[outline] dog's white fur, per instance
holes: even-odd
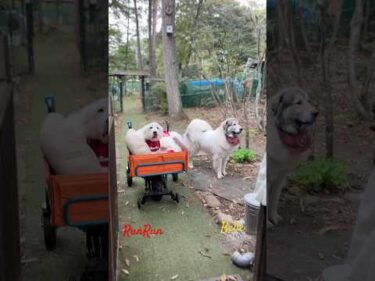
[[[133,129],[129,129],[125,137],[125,142],[130,152],[135,155],[139,155],[152,153],[151,148],[147,145],[146,140],[159,140],[163,135],[163,129],[161,125],[155,122],[152,122],[137,130]]]
[[[43,120],[40,133],[41,148],[45,157],[56,174],[68,175],[77,174],[102,172],[103,168],[100,166],[100,162],[94,152],[87,143],[87,139],[99,140],[104,143],[108,143],[108,100],[105,98],[96,101],[65,117],[58,113],[49,113]]]
[[[166,151],[172,150],[175,152],[180,152],[187,149],[184,143],[183,144],[183,139],[181,135],[178,133],[174,131],[170,131],[169,134],[169,136],[165,136],[160,139],[160,142],[161,150]]]
[[[229,118],[222,122],[220,126],[215,129],[213,129],[209,123],[200,119],[195,119],[190,122],[183,136],[183,143],[187,146],[189,153],[189,167],[193,167],[192,159],[200,150],[212,156],[213,162],[213,168],[216,174],[219,179],[226,175],[226,168],[229,157],[232,152],[240,146],[238,145],[232,145],[227,141],[225,129],[231,122],[231,131],[226,133],[233,136],[233,132],[239,134],[242,130],[237,119],[233,118]]]
[[[273,97],[270,102],[271,108],[268,112],[267,137],[267,171],[268,193],[268,218],[271,223],[276,224],[282,221],[282,217],[278,213],[278,204],[282,189],[286,182],[287,177],[302,161],[306,160],[309,154],[309,150],[301,153],[291,153],[279,137],[278,128],[280,128],[284,131],[290,133],[296,133],[298,129],[295,122],[296,119],[313,124],[317,113],[316,109],[309,103],[307,94],[302,90],[298,88],[286,88]],[[289,103],[284,106],[283,103]]]

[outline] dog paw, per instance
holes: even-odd
[[[272,216],[269,219],[269,220],[273,225],[277,225],[283,222],[283,218],[278,214],[276,214]]]
[[[228,173],[225,171],[222,172],[223,176],[226,176]]]
[[[188,164],[190,165],[188,165],[190,169],[193,169],[194,167],[195,166],[191,163]]]
[[[222,174],[217,174],[217,178],[220,179],[224,177]]]

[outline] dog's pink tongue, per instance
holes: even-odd
[[[234,146],[239,144],[240,142],[240,141],[239,137],[235,136],[236,137],[230,137],[228,136],[226,137],[228,142],[232,145],[234,145]]]
[[[279,131],[280,138],[285,145],[293,152],[297,153],[301,153],[307,150],[311,147],[312,142],[311,137],[308,131],[306,129],[305,131],[295,134],[290,134],[283,132]]]
[[[160,142],[159,140],[155,141],[151,140],[146,140],[146,142],[152,152],[154,152],[160,149]]]

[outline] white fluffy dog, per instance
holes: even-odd
[[[99,140],[104,143],[108,143],[108,102],[107,97],[94,102],[71,114],[66,117],[57,113],[49,113],[43,121],[40,134],[41,146],[44,155],[55,173],[65,175],[104,172],[97,157],[94,152],[87,143],[87,139]]]
[[[183,137],[183,142],[188,148],[190,160],[189,167],[193,167],[191,159],[201,150],[212,156],[213,160],[213,168],[216,174],[219,179],[226,175],[226,167],[230,154],[239,147],[240,142],[239,135],[242,131],[242,128],[239,124],[238,120],[234,118],[229,118],[222,122],[220,126],[214,130],[206,121],[198,119],[193,119],[188,126]]]
[[[135,155],[150,154],[148,153],[158,152],[160,149],[160,139],[163,135],[163,129],[161,125],[155,122],[146,125],[140,129],[137,130],[133,129],[129,129],[125,137],[125,141],[128,148],[131,153]]]
[[[178,133],[174,131],[170,131],[172,132],[169,132],[169,136],[163,136],[160,141],[160,145],[162,150],[168,151],[179,152],[184,150],[186,151],[188,150],[185,144],[184,143],[183,137]]]
[[[270,103],[271,110],[268,111],[267,138],[267,180],[268,202],[267,209],[269,221],[274,224],[280,223],[282,219],[278,212],[278,205],[283,186],[286,184],[287,177],[301,162],[306,160],[310,152],[310,148],[312,143],[312,128],[318,115],[318,111],[309,101],[307,93],[299,88],[292,87],[281,90],[278,94],[271,98]]]
[[[153,153],[178,152],[183,150],[187,150],[186,146],[184,145],[182,136],[179,133],[172,131],[165,134],[161,125],[155,122],[146,125],[138,130],[133,129],[129,129],[125,137],[125,141],[130,152],[135,155],[139,155]]]

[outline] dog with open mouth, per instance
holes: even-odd
[[[195,119],[190,122],[183,136],[183,141],[188,149],[190,158],[189,165],[192,169],[193,165],[191,160],[200,150],[212,156],[213,162],[213,167],[218,179],[223,178],[226,174],[226,168],[229,157],[232,152],[240,146],[240,134],[243,130],[236,118],[228,118],[220,124],[221,125],[214,130],[209,123],[200,119]]]
[[[125,142],[130,152],[135,155],[140,155],[158,152],[160,148],[160,139],[163,135],[163,128],[159,123],[153,122],[148,124],[137,130],[131,128],[127,132],[125,138]]]
[[[309,98],[306,92],[299,88],[295,87],[290,87],[282,90],[270,100],[270,110],[268,112],[267,137],[267,176],[268,202],[267,206],[268,210],[268,219],[273,224],[281,223],[282,219],[277,210],[282,189],[285,184],[288,174],[292,172],[301,162],[307,159],[312,143],[312,129],[318,116],[318,112],[314,106],[309,102]]]

